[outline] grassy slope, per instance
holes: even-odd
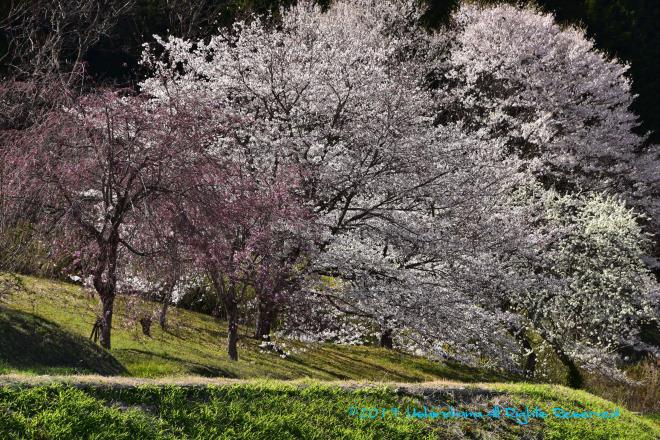
[[[179,386],[146,385],[134,386],[85,383],[74,386],[59,383],[27,384],[11,379],[9,385],[0,387],[0,432],[8,439],[46,438],[53,439],[87,438],[102,439],[157,439],[184,438],[207,439],[285,439],[294,438],[319,439],[383,439],[488,438],[509,439],[530,438],[587,440],[592,439],[629,439],[640,440],[660,438],[660,425],[623,410],[619,418],[562,420],[550,417],[524,424],[506,418],[477,420],[405,418],[405,409],[436,405],[446,411],[448,405],[467,410],[488,412],[494,405],[517,407],[536,406],[550,413],[554,407],[575,411],[614,411],[614,404],[584,392],[578,392],[559,386],[519,384],[475,384],[473,389],[448,388],[442,384],[425,384],[400,388],[385,385],[350,387],[308,381],[300,382],[254,381],[215,385]],[[350,408],[399,408],[403,415],[371,418],[348,413]]]
[[[97,302],[75,285],[20,276],[21,288],[0,297],[0,373],[20,373],[16,377],[0,376],[0,432],[2,438],[111,438],[269,438],[480,438],[491,435],[500,438],[536,438],[538,434],[548,439],[660,438],[660,426],[653,416],[641,417],[625,411],[615,420],[545,420],[519,426],[515,421],[413,420],[404,418],[364,419],[348,415],[348,407],[399,407],[464,403],[469,410],[488,410],[492,405],[511,406],[537,405],[547,410],[555,406],[577,410],[613,410],[614,404],[587,393],[549,385],[482,383],[507,380],[500,375],[370,347],[347,347],[319,344],[284,359],[272,353],[259,353],[258,342],[244,337],[240,344],[241,361],[232,364],[224,354],[225,326],[208,316],[177,309],[171,316],[172,332],[162,332],[154,325],[152,339],[141,335],[137,325],[129,319],[124,302],[118,301],[111,353],[100,349],[88,340]],[[475,383],[475,395],[449,394],[447,387],[465,387],[447,382],[421,385],[414,393],[402,394],[382,385],[377,388],[318,383],[310,380],[342,380],[353,379],[395,382],[412,382],[450,380]],[[48,379],[27,374],[85,374],[120,375],[126,378],[75,377]],[[228,378],[308,379],[304,382],[287,383],[259,380],[246,382]],[[127,377],[161,377],[157,382]],[[286,341],[291,347],[302,348],[302,344]],[[205,379],[199,376],[217,376],[221,379]],[[169,376],[188,376],[176,381]]]
[[[226,326],[212,317],[184,310],[173,310],[170,316],[171,330],[164,333],[154,324],[151,338],[142,335],[137,324],[128,318],[126,305],[122,299],[117,302],[113,326],[113,348],[109,354],[88,340],[95,317],[94,312],[97,302],[75,285],[29,277],[19,277],[22,287],[0,297],[0,374],[15,372],[38,374],[92,373],[141,377],[155,377],[188,375],[236,378],[271,378],[280,379],[311,378],[323,380],[350,379],[414,382],[447,379],[469,382],[503,380],[503,376],[457,365],[434,362],[421,358],[372,347],[351,347],[322,344],[306,347],[293,341],[286,341],[287,348],[306,349],[284,359],[271,352],[261,353],[256,340],[244,336],[239,343],[240,361],[231,363],[225,354]],[[141,304],[142,309],[156,305]]]

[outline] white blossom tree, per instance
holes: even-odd
[[[600,332],[632,338],[639,320],[624,317],[612,328],[599,321],[580,321],[586,330],[569,334],[566,330],[580,313],[574,309],[574,293],[585,288],[581,307],[602,310],[602,296],[608,298],[608,308],[626,304],[635,313],[649,314],[645,302],[651,280],[624,285],[609,284],[602,294],[595,294],[596,277],[587,283],[566,258],[594,254],[589,276],[609,266],[620,267],[619,246],[592,237],[586,219],[561,210],[556,220],[540,222],[534,199],[514,202],[510,199],[535,178],[565,191],[625,188],[620,174],[630,171],[632,152],[643,139],[631,133],[637,118],[626,109],[632,100],[624,66],[601,55],[578,29],[561,30],[548,15],[507,6],[485,9],[464,5],[455,16],[455,27],[430,35],[419,26],[422,10],[412,1],[345,0],[334,3],[326,12],[306,1],[283,12],[281,24],[255,18],[204,42],[175,38],[160,39],[164,57],[145,50],[144,61],[154,74],[142,83],[142,90],[160,100],[180,94],[219,104],[249,123],[231,139],[238,149],[222,154],[247,156],[254,172],[275,176],[293,164],[300,174],[301,189],[324,227],[319,253],[306,264],[313,275],[299,292],[291,291],[283,301],[298,330],[309,330],[316,324],[299,320],[305,310],[327,328],[314,328],[322,337],[356,341],[354,330],[368,337],[375,331],[384,347],[393,345],[475,363],[487,357],[499,365],[514,368],[521,331],[531,326],[551,343],[563,332],[567,337],[554,349],[572,362],[583,353],[603,353],[611,347],[588,336]],[[626,281],[644,274],[637,250],[631,250]],[[605,199],[594,199],[624,221],[632,229],[639,219],[628,218]],[[596,243],[582,255],[573,249],[580,241]],[[545,301],[527,300],[526,294],[549,291]],[[551,246],[554,239],[565,245],[565,253]],[[640,234],[625,244],[643,243]],[[580,235],[570,235],[571,228],[584,228]],[[596,214],[585,207],[584,216]]]
[[[530,319],[563,362],[573,370],[573,384],[579,381],[573,360],[584,366],[592,365],[615,346],[640,344],[632,335],[649,315],[650,294],[657,288],[644,266],[651,251],[650,242],[639,227],[649,220],[624,211],[613,199],[600,196],[602,190],[610,194],[620,193],[630,203],[657,218],[657,181],[652,170],[657,169],[657,149],[651,148],[641,157],[645,137],[636,135],[637,116],[628,109],[634,98],[625,74],[628,66],[599,52],[581,29],[559,26],[552,17],[533,8],[504,5],[485,7],[465,3],[452,17],[452,24],[435,37],[440,41],[436,46],[446,48],[434,63],[439,123],[458,123],[464,130],[480,138],[503,141],[508,154],[520,158],[524,169],[551,191],[542,197],[561,198],[552,187],[564,194],[580,215],[567,209],[553,211],[554,221],[540,223],[536,209],[547,214],[549,208],[533,200],[529,210],[518,210],[510,219],[519,222],[519,251],[513,254],[502,254],[494,259],[495,275],[500,277],[511,269],[496,263],[513,255],[520,261],[537,261],[506,279],[502,309],[521,307],[518,312]],[[613,231],[595,240],[590,228],[604,217],[625,224],[630,242],[616,238]],[[618,276],[595,280],[594,273],[607,273],[616,267]],[[610,322],[592,316],[603,312],[603,307],[608,308]],[[521,329],[512,331],[531,350]],[[588,332],[601,334],[601,341],[585,337]],[[531,295],[516,306],[518,295]],[[585,191],[593,195],[571,196],[576,191]],[[573,326],[581,326],[578,332],[567,331]],[[631,309],[638,319],[628,319]],[[597,221],[595,211],[600,209],[601,217]],[[565,252],[555,248],[560,242]]]
[[[528,211],[521,229],[519,245],[524,251],[498,256],[494,264],[501,275],[491,287],[492,303],[521,317],[520,341],[525,341],[525,332],[534,331],[550,347],[569,371],[569,382],[577,388],[582,382],[579,366],[588,370],[598,370],[610,375],[621,376],[616,370],[618,363],[617,354],[621,349],[631,347],[658,351],[640,342],[640,325],[657,320],[657,282],[643,263],[652,241],[640,225],[640,215],[616,198],[602,195],[561,195],[553,190],[544,190],[537,182],[518,189],[511,198],[511,209]],[[528,355],[535,358],[534,347],[527,345]]]
[[[637,117],[629,108],[634,98],[629,80],[625,75],[629,66],[598,51],[582,29],[557,25],[553,16],[530,7],[503,5],[484,7],[466,2],[452,17],[452,25],[440,38],[449,39],[447,56],[437,58],[435,65],[439,89],[437,95],[440,120],[460,121],[467,130],[487,139],[504,139],[510,152],[524,158],[528,167],[540,178],[565,190],[631,190],[633,185],[626,176],[634,166],[632,162],[644,139],[632,131],[638,124]]]
[[[422,11],[414,2],[353,0],[335,3],[326,13],[306,1],[285,12],[281,24],[272,28],[264,19],[235,25],[232,32],[214,37],[207,43],[171,38],[161,41],[167,55],[163,60],[146,51],[145,63],[153,68],[155,75],[141,84],[145,92],[158,97],[182,93],[221,103],[250,122],[250,129],[241,134],[241,145],[261,168],[277,173],[277,167],[289,160],[301,167],[303,188],[325,228],[321,257],[311,263],[315,272],[347,280],[343,300],[351,304],[350,313],[364,307],[385,332],[390,308],[403,300],[410,305],[397,307],[397,319],[401,326],[436,335],[448,323],[440,319],[419,319],[422,307],[452,319],[452,303],[445,296],[461,297],[458,272],[450,266],[467,268],[476,257],[475,247],[494,244],[488,239],[501,240],[487,220],[498,208],[496,200],[509,185],[513,168],[490,144],[463,133],[454,126],[434,127],[432,99],[425,81],[434,44],[418,24]],[[459,331],[460,322],[473,327],[472,332],[478,333],[480,319],[455,319],[456,341],[464,340]],[[424,277],[438,282],[421,282]]]

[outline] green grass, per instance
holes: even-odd
[[[251,378],[343,380],[357,379],[414,382],[444,379],[468,382],[508,380],[506,375],[451,363],[442,363],[376,347],[323,344],[306,345],[295,341],[279,341],[298,351],[285,359],[272,352],[260,353],[259,342],[248,336],[249,329],[242,327],[238,362],[231,362],[226,355],[226,324],[209,316],[175,308],[170,315],[170,329],[165,333],[154,323],[151,337],[144,336],[135,320],[129,318],[136,308],[146,311],[157,308],[157,304],[141,303],[129,309],[124,298],[119,297],[115,307],[111,351],[102,350],[89,340],[98,302],[77,285],[32,277],[18,276],[20,286],[0,298],[0,373],[45,374],[95,374],[141,377],[196,376],[238,378]]]
[[[351,390],[332,385],[312,382],[300,383],[285,383],[274,381],[254,381],[240,384],[201,387],[153,386],[116,387],[101,385],[77,387],[60,384],[30,386],[14,384],[0,388],[0,431],[7,439],[68,439],[77,438],[100,439],[292,439],[382,439],[493,438],[508,439],[531,438],[558,439],[654,439],[660,437],[660,425],[622,410],[619,418],[582,420],[535,419],[525,426],[507,418],[478,420],[405,418],[405,408],[421,408],[425,405],[444,407],[450,405],[474,411],[487,411],[495,405],[520,407],[537,405],[546,410],[556,407],[571,410],[613,411],[614,404],[585,393],[573,391],[560,386],[532,385],[480,384],[472,397],[458,401],[444,388],[411,390],[403,394],[387,386],[370,387]],[[395,417],[390,414],[372,419],[349,413],[350,408],[400,408],[401,416]]]
[[[158,305],[141,301],[130,308],[123,297],[116,304],[112,351],[103,350],[89,340],[98,302],[76,285],[30,277],[0,276],[0,374],[11,374],[0,378],[0,439],[176,439],[297,439],[434,439],[438,438],[651,439],[660,438],[660,425],[656,413],[639,416],[621,408],[621,416],[615,419],[565,420],[549,418],[522,425],[513,420],[406,419],[404,409],[452,405],[460,409],[487,411],[494,406],[539,407],[550,412],[554,406],[573,411],[613,411],[616,404],[588,393],[554,385],[503,382],[521,378],[450,363],[445,363],[374,347],[354,347],[325,344],[306,345],[293,341],[277,341],[299,351],[287,358],[259,350],[259,342],[248,336],[249,329],[243,328],[239,345],[240,361],[231,363],[225,353],[226,334],[225,323],[205,315],[175,308],[170,316],[170,330],[164,333],[154,324],[151,337],[143,336],[134,318],[135,310],[150,311]],[[403,416],[370,419],[348,414],[350,408],[400,408]],[[16,288],[7,289],[8,280],[19,282]],[[373,387],[363,381],[390,382]],[[434,380],[432,384],[400,385]],[[300,379],[292,382],[282,382],[278,379]]]

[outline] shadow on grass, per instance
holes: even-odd
[[[392,350],[382,350],[372,356],[384,361],[390,362],[394,365],[399,364],[406,365],[405,369],[440,377],[446,380],[451,380],[465,382],[494,382],[523,381],[525,378],[516,374],[482,368],[473,367],[450,360],[437,361],[405,355],[401,352]],[[344,354],[344,356],[355,359],[355,356],[359,356],[359,352],[354,351]]]
[[[69,333],[57,324],[34,315],[0,307],[0,365],[10,369],[25,370],[39,374],[60,373],[64,372],[77,373],[92,373],[104,375],[118,375],[128,372],[112,355],[83,337]]]
[[[472,367],[448,360],[440,361],[434,361],[410,356],[398,351],[366,347],[325,346],[306,359],[294,360],[299,364],[323,371],[340,379],[367,377],[379,380],[390,380],[410,382],[420,382],[435,379],[449,380],[465,382],[494,382],[521,381],[525,378],[511,374]],[[333,371],[319,367],[321,362],[327,363],[328,361],[337,368]]]
[[[134,360],[140,357],[147,359],[148,358],[155,358],[164,360],[185,366],[189,373],[189,374],[207,377],[215,377],[238,378],[236,374],[226,370],[211,366],[193,362],[171,355],[136,349],[119,349],[117,350],[131,355]]]

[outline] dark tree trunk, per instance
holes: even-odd
[[[388,349],[393,349],[393,330],[389,328],[382,331],[380,338],[380,342],[379,343],[380,347]]]
[[[581,373],[579,369],[573,360],[559,347],[553,346],[555,352],[562,363],[568,370],[568,384],[571,388],[578,389],[582,388],[583,382],[583,378]]]
[[[548,342],[559,359],[568,371],[568,376],[567,378],[568,384],[571,388],[578,389],[582,387],[583,383],[583,377],[577,365],[563,349],[561,345],[554,339],[548,337],[544,332],[540,332],[541,336]]]
[[[277,316],[277,310],[274,304],[264,298],[258,298],[257,315],[255,334],[255,339],[264,340],[270,340],[270,335],[273,324]]]
[[[169,306],[169,300],[165,299],[162,305],[159,315],[159,325],[164,332],[167,328],[167,314]]]
[[[535,375],[537,360],[537,356],[535,351],[527,338],[524,338],[523,347],[529,353],[526,358],[524,364],[525,373],[531,376]]]
[[[224,303],[228,324],[228,343],[227,347],[229,358],[233,361],[238,361],[238,351],[237,347],[238,337],[238,305],[236,287],[230,282],[228,287],[224,281],[216,270],[212,269],[209,273],[220,303]]]
[[[107,295],[102,298],[102,302],[103,314],[101,318],[100,341],[100,345],[105,348],[109,350],[111,349],[111,333],[113,310],[113,306],[115,297],[113,290],[112,294]]]
[[[228,352],[229,358],[233,361],[238,361],[238,351],[237,347],[238,337],[238,307],[233,293],[227,296],[226,301],[226,305],[228,324]]]
[[[152,321],[151,317],[145,317],[141,318],[139,322],[140,322],[143,334],[149,337],[151,337],[151,333],[150,331],[152,323]]]
[[[523,367],[525,372],[528,376],[533,376],[535,373],[537,361],[537,357],[536,352],[533,347],[529,339],[523,330],[519,330],[514,332],[516,338],[520,343],[525,351],[528,352],[523,362],[524,363]]]
[[[257,339],[270,341],[271,324],[271,320],[263,314],[259,313],[254,337]]]
[[[117,273],[117,263],[119,240],[119,230],[116,228],[110,232],[108,239],[99,239],[98,243],[100,251],[94,274],[93,281],[95,289],[99,295],[102,303],[102,314],[100,323],[99,340],[101,346],[107,349],[111,349],[111,335],[113,308],[116,293]]]
[[[389,349],[393,349],[393,334],[394,330],[392,327],[394,317],[391,315],[383,316],[383,320],[381,324],[381,334],[379,342],[379,346],[383,348]]]
[[[167,285],[163,294],[162,305],[159,316],[159,324],[162,330],[165,331],[167,327],[167,314],[169,306],[172,301],[174,290],[179,280],[180,275],[180,262],[176,239],[172,238],[167,240],[167,248],[171,258],[172,266],[173,267],[169,277]]]

